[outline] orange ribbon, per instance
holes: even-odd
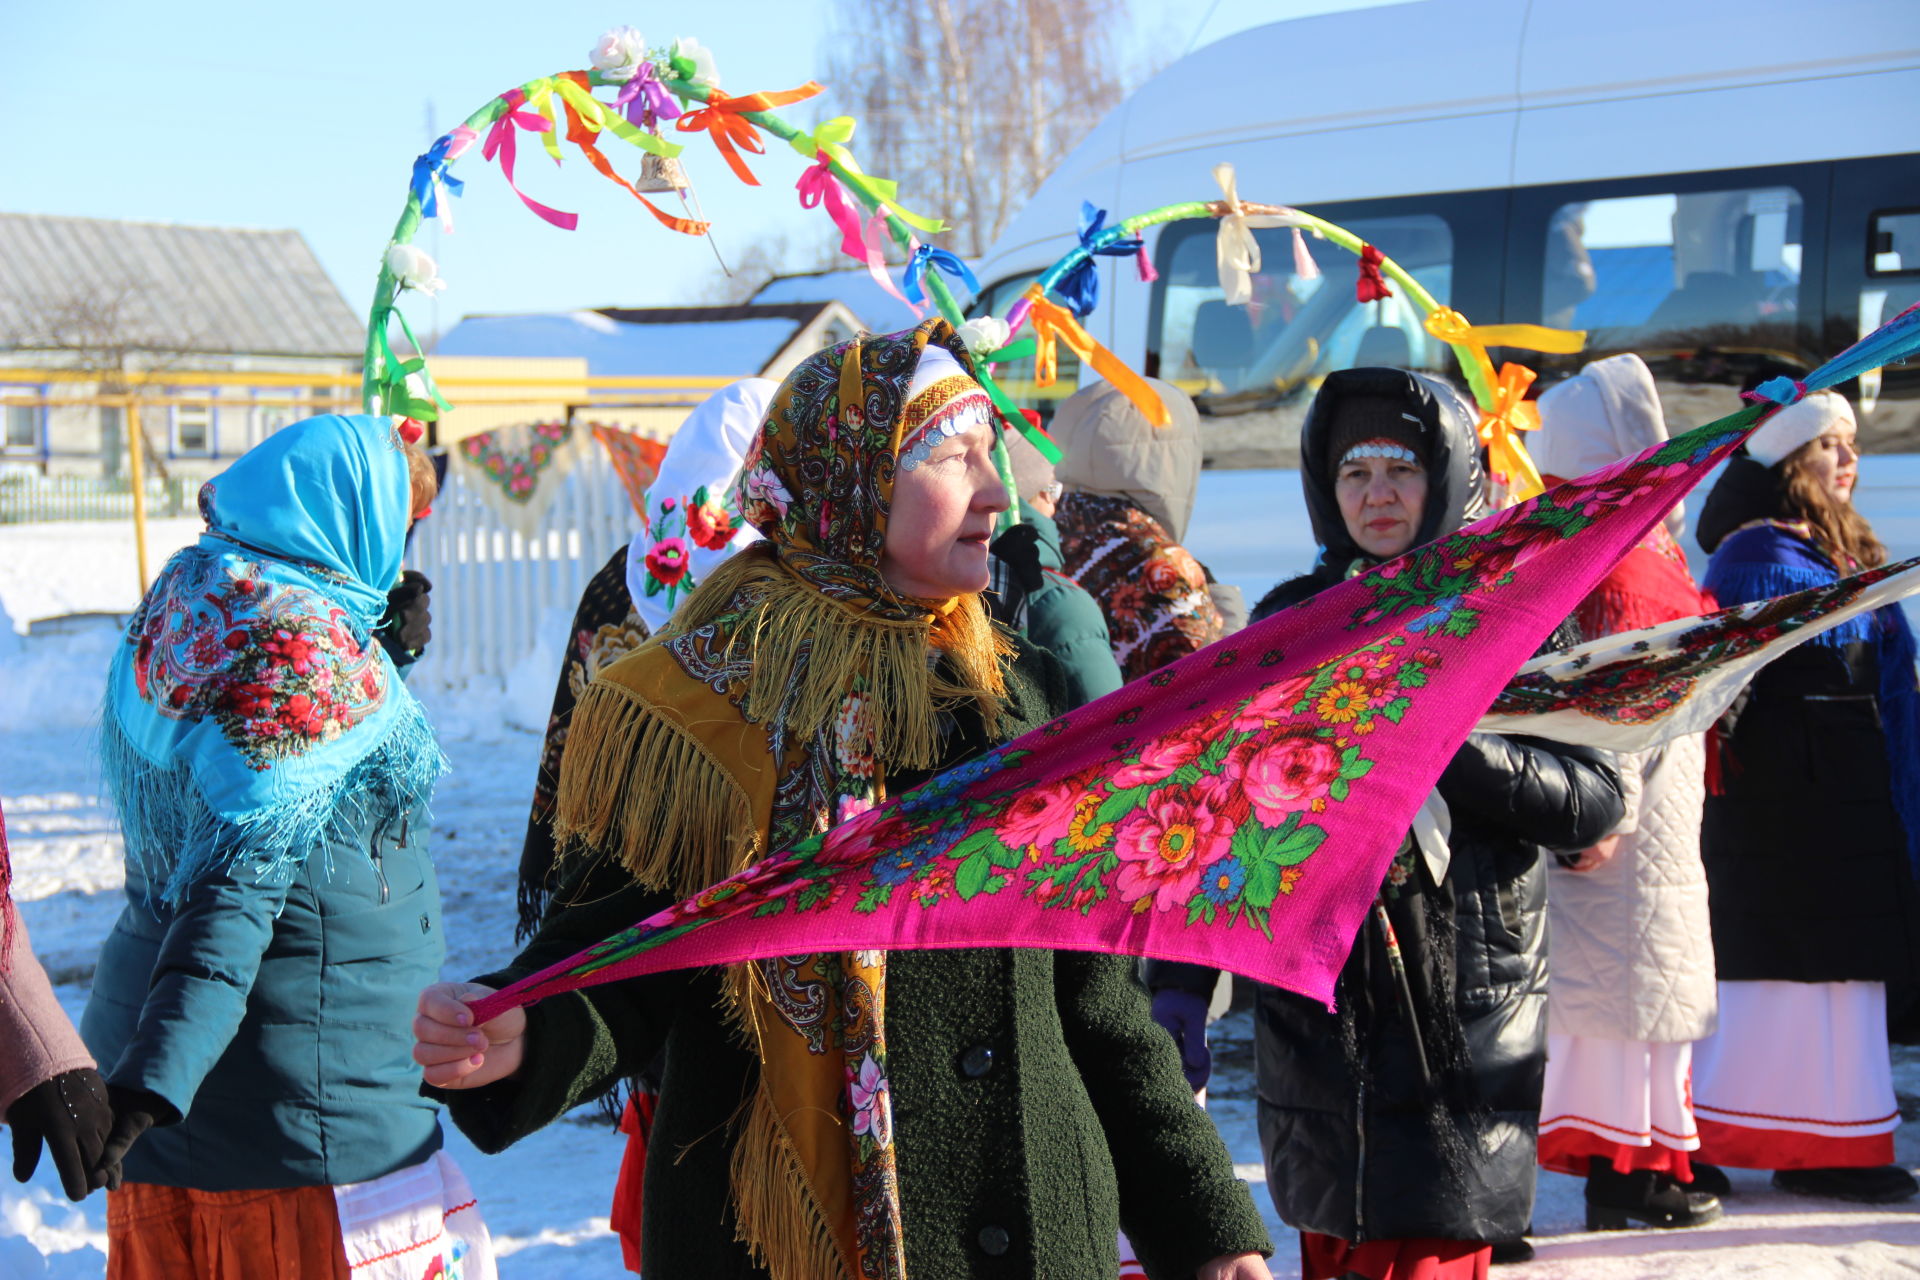
[[[1046,299],[1036,282],[1024,295],[1029,305],[1028,318],[1035,332],[1035,382],[1038,387],[1052,386],[1057,378],[1057,342],[1063,342],[1082,360],[1127,397],[1155,426],[1170,426],[1171,412],[1151,386],[1113,353],[1092,339],[1066,309]]]
[[[823,87],[811,80],[801,87],[787,91],[765,92],[733,97],[715,89],[710,92],[704,107],[683,114],[676,120],[676,128],[682,131],[706,131],[738,177],[747,184],[760,185],[739,154],[736,146],[763,156],[766,150],[754,125],[743,117],[746,113],[767,111],[775,107],[807,99],[823,92]]]
[[[1477,427],[1479,439],[1488,448],[1490,469],[1507,486],[1512,502],[1524,501],[1543,492],[1545,487],[1537,468],[1519,437],[1520,433],[1537,429],[1541,424],[1537,403],[1525,399],[1526,392],[1538,376],[1529,367],[1505,362],[1491,386],[1492,403],[1483,413]]]
[[[706,234],[710,227],[709,223],[668,214],[656,206],[615,170],[612,164],[595,144],[596,127],[583,118],[570,100],[560,97],[565,110],[567,126],[566,139],[577,147],[596,171],[625,189],[645,206],[656,219],[669,229],[685,234],[697,236]],[[587,72],[562,72],[561,77],[572,81],[584,90],[590,87]]]

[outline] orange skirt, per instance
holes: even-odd
[[[128,1182],[107,1196],[108,1280],[348,1280],[349,1273],[333,1188],[328,1186],[219,1192]]]

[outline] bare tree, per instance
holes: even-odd
[[[59,366],[90,377],[100,395],[125,395],[159,384],[199,347],[202,335],[162,323],[155,307],[159,290],[151,282],[121,275],[74,285],[62,294],[15,300],[5,329],[0,331],[0,349],[57,353]],[[163,450],[156,449],[143,422],[140,428],[144,455],[151,470],[162,479],[170,479]]]
[[[1129,15],[1123,0],[871,0],[861,6],[842,6],[830,44],[827,77],[839,103],[862,120],[857,148],[866,169],[899,180],[908,205],[953,224],[949,246],[970,257],[985,253],[1029,194],[1104,115],[1118,104],[1135,78],[1120,58]]]

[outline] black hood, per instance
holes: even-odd
[[[1697,537],[1702,549],[1711,555],[1724,540],[1740,527],[1759,519],[1780,518],[1786,514],[1785,481],[1781,472],[1745,455],[1732,458],[1706,499],[1697,525]]]
[[[1322,563],[1342,569],[1363,554],[1349,535],[1334,496],[1335,460],[1328,457],[1327,441],[1336,406],[1346,397],[1384,397],[1398,400],[1421,422],[1428,460],[1428,495],[1414,545],[1421,545],[1459,529],[1487,512],[1484,477],[1476,431],[1477,415],[1465,397],[1443,379],[1395,368],[1357,368],[1329,373],[1307,412],[1301,435],[1301,479],[1314,534],[1322,550]]]

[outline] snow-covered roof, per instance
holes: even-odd
[[[363,351],[365,330],[298,231],[205,227],[0,212],[0,347],[40,348],[33,336],[65,312],[83,308],[93,314],[86,325],[60,327],[86,331],[78,340],[93,340],[102,324],[114,329],[111,342],[137,349],[244,355],[359,357]]]
[[[634,309],[614,308],[557,313],[466,317],[435,343],[434,354],[468,356],[585,357],[591,376],[745,376],[763,372],[802,331],[821,316],[830,303]]]
[[[750,301],[756,304],[782,304],[835,301],[842,303],[870,330],[883,333],[916,324],[916,319],[905,303],[884,291],[865,269],[853,268],[791,275],[777,276],[760,289]],[[900,268],[892,266],[890,271],[897,284]]]

